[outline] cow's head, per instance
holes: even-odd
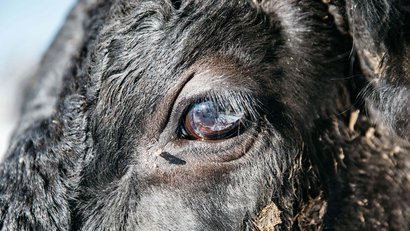
[[[94,230],[108,228],[115,230],[235,230],[251,226],[248,220],[264,208],[269,207],[278,227],[291,228],[296,215],[301,209],[300,203],[312,196],[320,196],[320,177],[330,177],[317,170],[333,167],[332,157],[317,155],[313,143],[320,140],[318,128],[329,125],[329,116],[348,107],[347,101],[339,96],[346,66],[346,41],[338,32],[325,4],[319,1],[263,1],[223,0],[197,1],[141,0],[93,1],[80,1],[49,52],[38,74],[43,80],[33,87],[25,107],[26,111],[3,169],[1,188],[6,196],[17,192],[20,198],[36,198],[19,207],[16,199],[4,198],[3,225],[19,228],[20,222],[47,229],[66,227],[74,229]],[[25,212],[34,206],[41,216]],[[8,174],[17,169],[16,175]]]
[[[96,229],[100,227],[118,227],[149,230],[235,230],[243,226],[243,220],[273,201],[277,207],[284,227],[291,224],[296,202],[303,195],[302,184],[296,181],[304,170],[300,161],[307,152],[304,146],[309,146],[310,130],[315,128],[315,121],[322,118],[323,114],[336,112],[337,78],[343,77],[342,62],[336,57],[346,51],[336,45],[336,30],[324,4],[314,2],[270,1],[259,3],[248,1],[118,1],[101,4],[89,24],[90,34],[85,40],[82,55],[75,61],[76,69],[64,80],[72,85],[64,94],[64,99],[80,94],[84,101],[88,144],[73,204],[76,209],[73,222],[86,229]]]

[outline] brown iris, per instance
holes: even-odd
[[[194,104],[190,108],[182,122],[182,135],[184,138],[195,139],[211,140],[224,139],[232,137],[239,134],[242,128],[242,121],[245,113],[240,113],[222,110],[221,108],[217,106],[211,101],[205,101],[203,102]]]

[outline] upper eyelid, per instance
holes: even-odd
[[[252,121],[257,120],[259,116],[260,104],[258,100],[253,96],[248,93],[241,90],[234,91],[230,90],[213,90],[202,93],[194,95],[181,99],[179,103],[178,101],[172,111],[171,119],[175,121],[180,121],[181,117],[183,117],[191,107],[193,104],[201,102],[208,100],[213,102],[219,107],[233,109],[234,112],[241,113],[245,113],[248,118]]]
[[[214,91],[210,92],[210,97],[209,95],[210,100],[214,102],[217,105],[222,108],[233,109],[234,112],[239,113],[245,113],[253,119],[257,119],[259,112],[259,103],[255,97],[247,92],[242,90],[237,91],[233,90],[228,91]]]

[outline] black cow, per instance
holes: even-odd
[[[378,118],[404,138],[410,139],[410,27],[410,2],[405,0],[371,0],[367,1],[353,0],[348,0],[346,6],[350,28],[354,43],[364,74],[371,82],[368,88],[364,90],[367,102],[376,113]]]
[[[406,229],[408,225],[408,155],[405,146],[387,151],[378,149],[374,142],[379,139],[393,147],[389,139],[373,131],[362,117],[358,121],[367,140],[353,138],[364,134],[354,131],[354,119],[346,126],[351,102],[359,89],[346,78],[350,67],[348,56],[351,48],[349,36],[340,32],[336,18],[340,12],[329,12],[329,5],[320,1],[173,0],[118,0],[114,1],[80,0],[45,57],[32,86],[28,89],[21,119],[5,159],[0,168],[0,225],[1,229],[20,230],[234,230],[384,228]],[[401,160],[400,165],[391,164],[383,159],[386,153],[394,155],[387,158],[391,161]],[[379,185],[391,187],[390,192],[376,191]],[[401,197],[401,204],[398,200],[386,201],[391,195]]]

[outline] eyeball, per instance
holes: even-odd
[[[239,134],[243,128],[244,113],[240,113],[228,111],[224,111],[223,108],[218,107],[211,101],[205,101],[203,102],[197,103],[191,106],[182,120],[181,131],[182,137],[190,139],[212,140],[225,139],[233,137]]]

